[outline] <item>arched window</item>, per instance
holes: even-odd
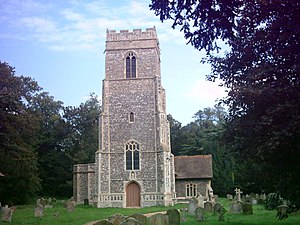
[[[126,166],[126,170],[139,170],[140,166],[140,159],[139,144],[133,141],[127,143],[125,147]]]
[[[136,78],[136,59],[135,55],[131,52],[126,56],[126,78]]]
[[[186,184],[186,197],[196,197],[197,195],[197,184],[193,183],[188,183],[190,184]]]

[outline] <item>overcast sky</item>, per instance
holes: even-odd
[[[159,20],[149,8],[150,0],[100,0],[96,1],[76,0],[0,0],[0,60],[7,62],[16,69],[17,75],[29,76],[35,79],[44,90],[50,93],[55,99],[64,102],[64,106],[77,106],[88,98],[89,94],[93,92],[101,97],[102,83],[104,76],[104,55],[106,30],[140,29],[144,30],[155,26],[160,43],[161,53],[162,85],[166,89],[167,99],[167,113],[185,125],[193,120],[192,116],[199,110],[208,107],[213,107],[216,99],[225,96],[224,90],[215,83],[205,81],[205,75],[209,73],[209,66],[201,64],[200,61],[204,54],[187,45],[182,33],[171,28],[171,21],[162,23]]]

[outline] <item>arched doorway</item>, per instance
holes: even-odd
[[[132,182],[128,184],[126,190],[126,207],[140,207],[140,187],[136,182]]]

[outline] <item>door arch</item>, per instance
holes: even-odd
[[[139,184],[135,182],[131,182],[127,185],[126,190],[126,207],[140,207],[140,194],[141,192]]]

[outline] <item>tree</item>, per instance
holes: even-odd
[[[225,139],[229,150],[233,150],[240,162],[255,163],[259,167],[251,174],[257,174],[264,170],[265,183],[258,179],[252,179],[252,187],[272,189],[280,191],[284,197],[288,198],[300,207],[300,192],[298,188],[300,184],[300,165],[296,159],[300,157],[300,86],[300,31],[299,27],[300,15],[300,3],[295,0],[253,1],[240,0],[222,1],[210,1],[206,0],[194,1],[164,1],[152,0],[151,7],[162,21],[168,19],[174,20],[173,27],[180,26],[189,42],[197,49],[205,49],[208,55],[206,61],[211,64],[212,72],[208,77],[211,81],[218,78],[223,81],[223,85],[229,89],[228,96],[224,101],[229,107],[229,115]],[[214,55],[213,51],[218,49],[220,40],[226,43],[229,49],[223,56]],[[249,186],[244,180],[243,184],[245,187]]]
[[[31,78],[22,76],[18,77],[15,74],[14,68],[5,63],[0,61],[0,156],[0,171],[6,175],[0,179],[0,198],[2,203],[13,204],[21,204],[29,201],[36,194],[40,187],[40,180],[38,176],[38,171],[37,156],[34,150],[36,126],[36,120],[28,110],[28,104],[31,100],[34,94],[38,92],[41,88]]]

